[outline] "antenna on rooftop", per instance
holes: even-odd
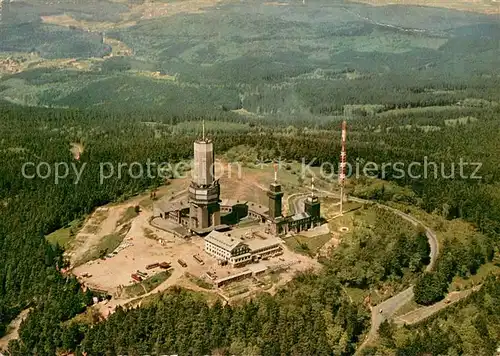
[[[315,196],[314,195],[314,175],[311,179],[311,197]]]
[[[274,163],[274,182],[277,183],[277,179],[278,167],[277,163]]]
[[[205,120],[202,120],[202,138],[204,142],[205,140]]]

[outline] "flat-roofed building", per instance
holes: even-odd
[[[260,233],[258,234],[254,234],[254,238],[250,240],[245,241],[251,252],[252,257],[254,260],[259,259],[264,257],[268,257],[276,253],[281,252],[282,246],[281,248],[282,241],[281,239],[267,234],[266,238],[263,238],[257,235],[265,235]]]

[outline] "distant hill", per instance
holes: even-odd
[[[438,7],[463,11],[468,11],[489,14],[500,14],[500,3],[496,0],[423,0],[350,0],[348,1],[368,4],[376,6],[397,5],[413,5],[433,7]]]
[[[433,97],[432,104],[453,104],[472,95],[477,82],[484,88],[494,88],[500,72],[498,38],[500,27],[495,16],[440,8],[394,5],[382,7],[336,0],[283,1],[275,2],[225,0],[215,4],[213,0],[195,0],[137,3],[124,8],[123,3],[64,0],[49,12],[42,5],[41,0],[28,0],[33,12],[43,18],[32,22],[17,21],[0,25],[0,88],[0,98],[24,105],[78,107],[105,106],[199,111],[244,109],[257,115],[307,113],[323,116],[333,114],[332,103],[380,104],[403,101],[409,90],[423,97],[433,90],[444,90],[445,94]],[[21,4],[11,3],[11,11],[20,14]],[[13,60],[19,63],[15,74],[10,64]],[[483,99],[495,100],[488,93]]]

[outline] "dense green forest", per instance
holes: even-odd
[[[346,104],[381,104],[401,107],[439,105],[453,105],[467,98],[498,99],[495,95],[498,87],[499,27],[498,17],[433,8],[400,6],[375,7],[338,0],[310,0],[306,6],[298,2],[264,3],[254,0],[244,2],[229,0],[203,7],[203,13],[179,13],[174,16],[147,19],[135,9],[143,0],[124,2],[65,0],[49,5],[39,0],[6,3],[0,25],[3,40],[0,49],[16,54],[26,61],[21,73],[6,73],[0,80],[0,96],[12,102],[38,106],[111,108],[132,110],[156,108],[181,117],[188,112],[199,114],[242,108],[256,115],[270,115],[287,119],[291,116],[306,119],[339,115]],[[93,20],[77,28],[43,23],[36,16],[64,14],[76,20]],[[41,63],[46,58],[74,58],[78,66],[64,64],[45,66]],[[39,52],[40,58],[24,57],[23,52]],[[130,52],[117,54],[122,46],[129,48]],[[110,42],[101,43],[105,36]],[[128,20],[120,22],[121,15]]]
[[[395,292],[414,284],[415,302],[426,306],[444,298],[455,278],[470,278],[500,250],[500,117],[499,26],[497,17],[434,8],[397,6],[375,7],[342,1],[308,0],[307,4],[228,1],[204,7],[202,12],[148,19],[136,7],[145,1],[58,0],[3,1],[0,26],[2,71],[0,79],[0,137],[0,337],[21,310],[32,310],[21,326],[19,340],[9,343],[10,356],[51,356],[68,351],[90,355],[199,354],[290,355],[352,355],[371,326],[369,309],[348,297],[345,288],[368,290],[390,286]],[[73,319],[92,303],[92,292],[83,292],[75,278],[60,272],[67,266],[61,247],[49,244],[44,236],[91,213],[98,206],[125,199],[164,183],[160,178],[121,176],[99,181],[100,163],[178,162],[192,157],[192,140],[200,134],[200,120],[204,120],[219,154],[235,148],[266,160],[281,159],[319,166],[326,162],[339,166],[340,122],[348,120],[348,161],[353,167],[368,162],[389,166],[372,174],[386,183],[373,186],[369,177],[349,177],[349,192],[359,197],[389,204],[405,204],[447,220],[462,219],[476,228],[468,237],[448,236],[442,243],[435,270],[427,273],[429,247],[423,232],[384,210],[377,211],[373,225],[357,227],[353,236],[321,261],[324,267],[319,274],[303,273],[272,297],[264,293],[251,301],[236,305],[208,304],[201,296],[179,289],[170,290],[139,309],[119,310],[106,321],[88,324]],[[491,276],[480,291],[421,324],[398,329],[387,322],[381,325],[379,346],[365,350],[366,355],[491,354],[500,335],[499,282]],[[428,161],[444,165],[425,177],[401,176],[394,165]],[[33,162],[28,174],[41,162],[48,162],[51,172],[46,179],[22,177],[24,163]],[[41,16],[64,14],[85,22],[83,26],[44,24]],[[66,178],[55,181],[53,169],[62,162],[71,167]],[[453,165],[467,161],[462,177],[450,177]],[[69,150],[73,142],[85,147],[78,161]],[[131,49],[127,54],[118,54],[121,48]]]
[[[275,298],[261,296],[251,304],[224,308],[223,316],[212,306],[193,302],[189,293],[175,292],[148,308],[119,312],[108,321],[89,329],[84,325],[62,323],[85,309],[90,302],[90,294],[81,292],[75,281],[57,272],[64,265],[61,249],[47,244],[44,235],[91,211],[94,207],[130,196],[162,183],[154,179],[114,178],[99,184],[99,161],[117,162],[176,161],[192,157],[192,140],[199,132],[199,116],[169,116],[154,111],[127,113],[71,109],[25,108],[2,103],[0,127],[0,235],[2,240],[0,279],[0,308],[2,328],[20,311],[31,305],[35,309],[21,328],[21,340],[10,345],[12,355],[53,355],[56,350],[88,350],[92,354],[123,351],[141,354],[145,349],[190,354],[216,349],[267,354],[302,354],[311,348],[319,354],[351,354],[369,325],[368,313],[362,306],[349,303],[339,288],[348,279],[359,285],[375,283],[377,278],[400,278],[402,269],[413,268],[428,299],[435,301],[434,284],[426,281],[428,275],[417,276],[425,263],[426,245],[421,244],[419,235],[395,242],[389,251],[401,261],[397,266],[383,252],[368,257],[351,245],[352,253],[372,264],[373,268],[354,269],[351,275],[339,274],[334,262],[350,264],[334,254],[321,275],[301,275]],[[498,152],[499,106],[481,102],[481,106],[469,105],[437,108],[391,109],[390,104],[380,112],[367,115],[357,109],[349,119],[349,161],[354,164],[357,157],[376,162],[421,161],[424,155],[438,162],[455,162],[461,157],[483,163],[480,180],[444,179],[392,179],[397,183],[414,191],[406,197],[396,197],[387,190],[371,191],[369,198],[383,201],[402,200],[451,219],[460,218],[471,221],[484,236],[484,240],[455,242],[443,246],[436,271],[439,286],[447,285],[451,276],[471,274],[498,249],[500,226],[500,206],[498,190],[498,156],[490,153]],[[248,145],[269,155],[273,152],[287,159],[338,163],[339,143],[331,138],[339,136],[340,118],[314,125],[309,121],[270,122],[265,118],[248,119],[237,114],[221,110],[218,116],[207,114],[205,118],[210,125],[228,121],[228,129],[216,133],[217,150],[222,153],[233,146]],[[27,161],[87,165],[77,185],[75,172],[55,185],[53,179],[25,179],[20,176],[22,164]],[[156,320],[174,305],[178,305],[179,313],[170,315],[169,325],[177,325],[182,319],[185,332],[171,335],[169,328]],[[83,143],[86,147],[78,163],[74,160],[69,150],[71,141]],[[116,333],[125,336],[104,347],[102,337]],[[195,337],[206,330],[219,335],[213,342]],[[477,119],[451,125],[450,121],[463,116]],[[210,325],[229,325],[230,332],[213,330]],[[242,320],[253,325],[268,325],[269,329],[243,327]],[[298,332],[305,329],[321,331],[302,338]],[[381,218],[379,234],[387,230],[386,219]],[[370,245],[370,236],[361,236],[358,243]],[[269,333],[263,330],[287,329],[287,333]],[[384,237],[388,240],[399,233],[395,229]],[[380,271],[378,277],[370,279],[371,271]],[[439,129],[425,130],[431,125]]]
[[[414,228],[410,223],[403,221],[392,213],[377,207],[375,221],[372,229],[368,226],[357,227],[353,236],[339,245],[332,253],[328,260],[324,262],[330,272],[336,275],[340,282],[346,286],[366,289],[370,289],[389,281],[393,284],[399,283],[399,289],[406,287],[418,276],[429,262],[429,247],[425,233]]]
[[[380,331],[381,342],[377,348],[364,350],[363,355],[379,355],[394,354],[398,356],[414,356],[427,354],[436,355],[494,355],[497,349],[500,338],[500,281],[498,277],[490,277],[485,282],[481,290],[415,326],[397,329],[394,325],[387,323],[382,324]]]

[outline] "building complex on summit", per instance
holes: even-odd
[[[215,153],[212,141],[204,136],[194,142],[194,165],[191,184],[188,189],[188,201],[172,202],[165,200],[161,200],[155,203],[154,212],[155,217],[160,217],[180,225],[187,229],[189,233],[204,236],[214,230],[224,230],[235,224],[243,218],[247,217],[260,220],[260,222],[266,224],[268,232],[276,236],[285,235],[290,232],[299,232],[321,224],[320,203],[318,198],[314,193],[314,189],[304,202],[304,211],[292,215],[284,216],[282,206],[284,193],[281,185],[278,181],[276,169],[274,180],[267,191],[268,207],[252,202],[232,199],[220,200],[221,187],[214,171]]]

